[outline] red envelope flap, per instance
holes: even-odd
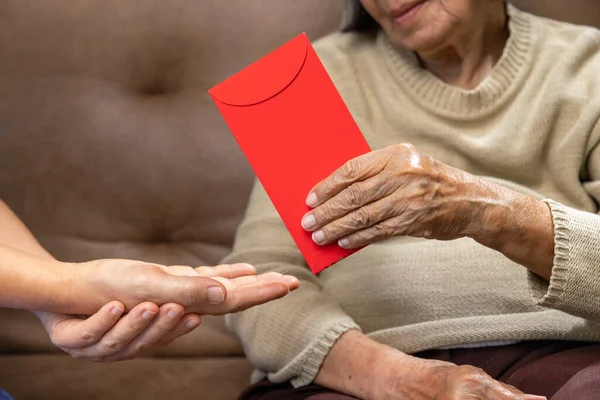
[[[212,97],[225,104],[236,106],[246,106],[256,104],[268,100],[284,90],[296,77],[302,68],[306,59],[307,50],[309,42],[308,37],[303,33],[231,77],[209,90]]]

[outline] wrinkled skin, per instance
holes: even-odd
[[[462,237],[478,237],[492,234],[497,223],[493,219],[500,214],[493,211],[504,206],[505,198],[503,189],[482,179],[437,161],[408,144],[402,144],[387,147],[351,160],[314,188],[307,201],[314,209],[304,217],[302,223],[305,229],[313,231],[313,240],[319,244],[327,244],[339,240],[340,247],[355,248],[395,236],[409,236],[443,240],[450,240]]]
[[[410,380],[397,381],[390,380],[394,383],[385,389],[386,393],[381,397],[385,399],[404,399],[409,397],[399,396],[398,393],[410,393],[410,400],[545,400],[545,397],[524,394],[514,387],[494,380],[481,369],[469,365],[459,366],[451,363],[433,360],[424,360],[416,359],[413,366],[414,371],[410,376]],[[402,385],[401,390],[396,386]]]

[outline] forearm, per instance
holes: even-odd
[[[486,246],[500,252],[513,261],[522,265],[545,280],[549,280],[552,274],[554,254],[554,231],[552,215],[548,206],[545,202],[511,190],[496,186],[492,191],[494,196],[482,212],[482,217],[478,220],[483,222],[478,229],[474,229],[473,239]]]
[[[57,262],[39,243],[19,218],[0,200],[0,306],[31,310],[54,311],[64,311],[70,307],[73,287],[73,277],[75,272],[72,264]]]
[[[410,372],[412,357],[392,348],[374,341],[358,331],[351,330],[340,337],[327,356],[315,382],[321,385],[352,396],[366,400],[375,399],[386,399],[389,391],[394,390],[391,386],[395,386],[401,383],[396,381],[397,377],[408,376]],[[391,379],[392,373],[395,379]]]
[[[75,278],[75,269],[71,264],[63,263],[50,259],[37,256],[8,246],[0,245],[0,307],[7,307],[42,311],[65,312],[71,308],[74,282]]]

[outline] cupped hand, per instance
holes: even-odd
[[[284,296],[298,287],[299,283],[296,278],[275,273],[257,275],[253,266],[246,264],[223,265],[215,267],[200,267],[196,269],[183,266],[174,266],[170,267],[136,261],[113,259],[88,262],[76,267],[76,279],[84,282],[84,291],[79,293],[80,298],[72,302],[74,309],[70,314],[82,314],[89,315],[95,312],[103,305],[115,299],[123,303],[126,312],[142,302],[150,302],[160,306],[167,303],[176,303],[184,307],[186,313],[196,313],[202,315],[220,315],[243,310]]]
[[[98,362],[108,362],[132,359],[157,349],[196,329],[201,324],[201,316],[195,313],[190,313],[198,304],[192,304],[186,308],[182,304],[168,303],[158,305],[148,301],[132,306],[129,312],[125,313],[126,305],[119,301],[111,301],[88,318],[81,316],[36,312],[54,344],[73,357]],[[256,276],[254,267],[244,264],[234,264],[211,267],[192,268],[185,266],[155,266],[169,276],[213,279],[226,289],[227,298],[218,305],[226,312],[235,312],[282,296],[298,287],[298,279],[276,273],[267,273]],[[122,267],[123,260],[111,260],[109,268]],[[282,281],[287,287],[283,291],[280,287]],[[221,312],[215,307],[215,313]],[[153,269],[152,264],[146,267]]]
[[[307,204],[314,208],[302,218],[302,225],[305,230],[313,232],[313,240],[319,244],[328,244],[337,241],[342,248],[356,248],[394,236],[410,236],[446,240],[480,235],[484,230],[495,225],[489,221],[496,215],[487,209],[501,206],[506,196],[501,194],[503,188],[437,161],[408,144],[400,144],[377,150],[351,160],[313,188],[307,198]]]
[[[194,314],[184,314],[184,310],[181,305],[170,303],[165,304],[159,307],[155,304],[147,302],[137,305],[128,314],[123,315],[125,306],[116,300],[107,304],[89,318],[84,317],[40,312],[36,313],[47,331],[52,343],[75,358],[96,362],[109,362],[133,359],[161,347],[194,330],[201,324],[201,316]]]
[[[413,400],[546,400],[546,397],[529,394],[525,394],[516,388],[493,379],[481,369],[468,365],[458,366],[451,363],[434,360],[424,360],[415,358],[408,379],[400,379],[392,378],[389,385],[385,388],[386,392],[381,398],[390,399],[402,399],[409,398]]]

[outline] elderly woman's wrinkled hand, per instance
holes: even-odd
[[[411,144],[400,144],[377,150],[351,160],[313,188],[307,198],[307,204],[315,209],[305,215],[301,222],[304,229],[313,232],[313,241],[323,245],[337,241],[342,248],[356,248],[379,240],[402,235],[443,240],[449,240],[467,236],[471,237],[488,234],[495,215],[489,209],[502,204],[506,196],[501,196],[497,186],[458,169],[446,165],[419,151]]]
[[[410,398],[416,400],[469,400],[473,399],[490,400],[546,400],[546,397],[535,395],[525,394],[516,388],[493,379],[481,369],[468,365],[459,366],[448,362],[420,359],[415,359],[410,379],[391,379],[392,384],[386,388],[387,393],[381,397],[389,399],[397,399]]]

